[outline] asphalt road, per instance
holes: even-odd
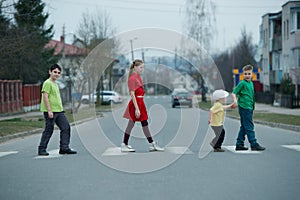
[[[260,153],[248,151],[243,153],[232,151],[239,126],[239,121],[227,118],[225,122],[226,135],[223,148],[227,150],[223,153],[206,152],[210,134],[207,122],[208,112],[186,107],[172,109],[169,97],[146,98],[149,115],[150,130],[160,145],[166,147],[165,152],[148,152],[148,144],[142,133],[141,125],[137,124],[130,139],[130,144],[136,148],[136,153],[126,154],[120,153],[119,148],[122,138],[122,133],[126,125],[126,120],[121,117],[125,107],[121,107],[111,112],[104,113],[104,117],[92,120],[72,127],[71,147],[78,151],[78,155],[66,155],[62,156],[58,154],[59,134],[57,130],[51,139],[48,149],[50,157],[37,157],[37,151],[40,135],[34,135],[0,144],[0,200],[40,200],[57,199],[62,200],[87,199],[110,199],[114,200],[123,199],[137,200],[160,199],[203,199],[208,200],[213,199],[238,200],[267,199],[278,200],[284,199],[295,200],[300,198],[300,133],[259,125],[255,126],[258,142],[268,149]],[[203,157],[198,154],[205,153]]]

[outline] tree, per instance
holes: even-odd
[[[285,74],[281,81],[280,88],[280,90],[281,94],[292,95],[294,94],[295,90],[295,85],[294,85],[291,77],[286,74]]]
[[[190,60],[194,60],[194,58],[199,58],[204,63],[198,63],[199,65],[203,65],[207,59],[207,53],[209,53],[210,49],[211,42],[215,32],[215,7],[214,3],[210,0],[187,0],[185,6],[186,19],[185,26],[184,30],[187,30],[187,35],[199,43],[200,46],[203,47],[203,51],[199,49],[197,52],[185,52],[184,47],[185,43],[181,47],[186,55]],[[206,101],[206,95],[207,91],[204,78],[203,80],[203,74],[199,74],[197,81],[201,88],[202,98],[203,101]],[[208,52],[204,52],[205,49]],[[192,76],[195,77],[195,75]]]
[[[225,90],[232,91],[234,85],[233,82],[233,77],[232,70],[235,68],[240,69],[244,66],[248,64],[255,66],[253,67],[257,67],[257,64],[255,60],[254,61],[255,50],[254,46],[252,42],[252,37],[250,33],[249,35],[244,27],[241,32],[241,37],[233,48],[227,51],[225,51],[218,55],[216,55],[214,59],[217,66],[222,76],[223,81],[225,86]]]
[[[255,50],[254,46],[252,42],[252,35],[247,33],[245,26],[241,31],[241,37],[238,42],[237,45],[233,48],[232,53],[232,59],[233,59],[232,63],[234,68],[241,68],[246,65],[249,64],[254,65],[252,66],[257,67],[257,64],[255,60],[254,61]]]
[[[195,40],[203,47],[209,52],[212,39],[214,35],[215,29],[215,7],[214,3],[210,0],[187,0],[185,5],[186,21],[184,30],[187,30],[187,35]]]
[[[48,77],[48,66],[58,60],[52,58],[53,50],[49,50],[44,48],[53,35],[53,26],[46,28],[45,24],[49,15],[43,12],[45,5],[41,0],[20,0],[14,4],[15,11],[14,12],[14,24],[12,21],[8,30],[9,34],[1,43],[4,44],[5,49],[1,49],[1,58],[5,58],[2,63],[4,70],[0,74],[0,78],[4,79],[16,79],[23,80],[23,83],[36,83],[42,81]]]
[[[108,65],[105,72],[100,71],[100,66],[109,61],[110,59],[112,64],[114,61],[115,53],[117,45],[116,41],[111,38],[115,34],[115,30],[112,26],[111,19],[108,13],[104,10],[97,10],[96,14],[86,12],[82,14],[82,18],[79,24],[79,27],[77,32],[79,37],[83,42],[86,48],[91,50],[94,49],[101,43],[101,45],[105,45],[105,48],[101,48],[102,51],[95,57],[102,57],[93,61],[88,59],[85,63],[84,69],[80,69],[86,76],[80,75],[77,77],[88,77],[89,80],[87,81],[89,94],[96,90],[98,95],[97,94],[97,99],[99,99],[100,90],[103,90],[103,76],[107,76],[108,80],[111,81],[112,71],[113,64]],[[83,90],[85,87],[78,88],[75,84],[75,90],[79,89]],[[79,93],[83,93],[85,91],[78,91]],[[109,81],[109,87],[111,84]],[[81,105],[79,104],[77,108]],[[99,76],[102,74],[102,77]],[[101,102],[97,102],[98,104]]]

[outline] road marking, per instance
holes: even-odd
[[[300,152],[300,145],[280,145],[283,147],[290,149],[295,150]]]
[[[188,147],[180,146],[177,146],[173,147],[167,147],[165,148],[167,152],[169,152],[175,154],[193,154],[193,153]]]
[[[165,149],[165,153],[166,152],[174,154],[193,154],[193,153],[189,148],[181,146],[177,146],[173,147],[166,147]],[[119,147],[110,147],[106,149],[104,153],[102,153],[102,156],[113,156],[128,155],[129,153],[121,152],[121,148]],[[138,153],[139,152],[130,152],[131,153],[129,154]],[[164,153],[164,152],[160,152],[160,153]]]
[[[129,153],[121,152],[121,147],[110,147],[108,148],[107,148],[105,152],[101,155],[104,156],[115,156],[126,155]],[[133,153],[132,151],[131,153]]]
[[[9,151],[5,152],[0,152],[0,157],[7,156],[5,155],[15,154],[19,152],[17,151]]]
[[[259,151],[252,151],[250,148],[246,151],[236,151],[235,148],[237,146],[222,146],[222,148],[226,149],[234,153],[239,154],[261,154],[261,152]]]
[[[39,156],[33,157],[36,159],[42,159],[57,158],[63,156],[59,154],[59,149],[53,149],[55,150],[48,151],[49,155],[50,156]]]

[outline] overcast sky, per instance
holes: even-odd
[[[99,10],[103,9],[108,12],[112,20],[112,24],[116,29],[118,33],[129,31],[137,28],[148,27],[157,27],[175,30],[181,33],[185,33],[183,26],[185,14],[183,11],[185,0],[98,0],[43,0],[46,4],[46,10],[50,15],[48,20],[48,24],[54,24],[55,34],[54,39],[58,40],[62,32],[62,28],[65,23],[67,36],[67,40],[73,37],[69,33],[76,33],[82,16],[82,12],[87,12],[95,13]],[[216,27],[217,29],[216,36],[213,42],[213,48],[215,52],[217,50],[222,51],[231,47],[237,42],[241,34],[241,29],[245,26],[248,33],[252,34],[254,44],[258,43],[259,39],[259,27],[262,15],[267,13],[280,11],[282,5],[288,0],[212,0],[216,6]]]

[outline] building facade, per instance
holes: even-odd
[[[264,91],[279,92],[279,87],[283,78],[290,77],[295,87],[295,96],[299,95],[298,87],[300,83],[300,1],[289,1],[282,5],[282,10],[276,13],[268,13],[262,16],[262,22],[260,26],[260,35],[261,57],[261,81],[264,87]]]

